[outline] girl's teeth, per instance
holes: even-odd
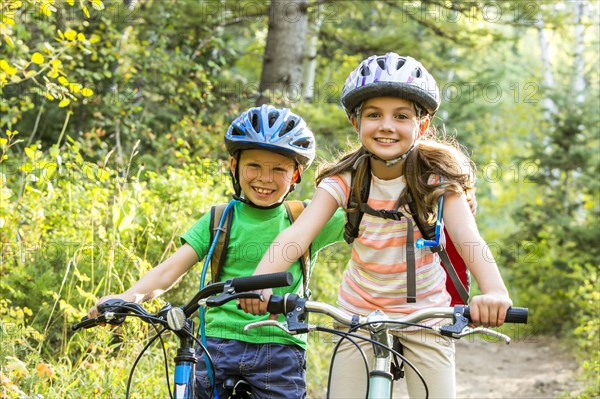
[[[397,142],[397,140],[391,139],[381,138],[380,138],[376,139],[376,140],[383,143],[392,143]]]

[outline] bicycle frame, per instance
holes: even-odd
[[[392,337],[389,331],[415,326],[430,329],[439,334],[457,339],[471,334],[481,334],[501,339],[508,344],[511,339],[507,336],[491,329],[479,327],[475,328],[467,327],[470,320],[470,314],[468,306],[442,307],[424,309],[399,318],[391,318],[381,311],[377,310],[366,316],[354,315],[334,306],[324,303],[306,300],[293,294],[288,294],[284,297],[272,296],[268,306],[268,311],[275,314],[285,314],[287,326],[272,320],[258,322],[248,324],[244,330],[268,325],[275,326],[291,334],[307,333],[311,331],[333,332],[338,335],[361,339],[366,338],[349,333],[343,333],[318,326],[304,323],[307,313],[321,313],[329,316],[341,324],[350,327],[350,331],[354,331],[359,328],[369,331],[374,350],[374,357],[372,367],[369,372],[369,383],[368,398],[392,398],[393,377],[391,370],[392,354],[401,357],[422,379],[427,393],[426,383],[416,368],[401,355],[391,348]],[[510,308],[507,314],[505,322],[514,323],[526,323],[528,312],[527,308]],[[438,318],[453,319],[453,324],[446,326],[436,326],[432,327],[416,324],[425,320]]]

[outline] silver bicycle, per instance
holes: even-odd
[[[398,318],[391,318],[379,309],[366,316],[354,315],[334,306],[320,302],[307,300],[293,294],[288,294],[284,297],[272,295],[268,305],[268,312],[275,314],[286,314],[286,323],[280,323],[274,320],[268,320],[248,324],[244,330],[266,326],[275,326],[290,334],[300,334],[315,331],[327,332],[351,340],[362,339],[372,343],[374,350],[374,357],[369,372],[368,385],[365,390],[366,398],[392,398],[393,381],[395,378],[392,367],[394,357],[401,359],[418,374],[424,385],[427,398],[428,394],[427,385],[420,373],[396,350],[392,347],[392,337],[389,330],[401,330],[410,327],[429,329],[440,335],[457,339],[476,334],[495,338],[510,344],[510,337],[492,329],[481,327],[469,328],[470,315],[468,306],[440,307],[426,309]],[[319,313],[329,316],[339,323],[348,327],[348,332],[306,323],[308,313]],[[527,323],[528,309],[512,307],[507,313],[505,322],[510,323]],[[425,320],[441,318],[451,319],[454,323],[444,326],[430,326],[419,324]],[[370,332],[370,339],[354,333],[360,329]]]

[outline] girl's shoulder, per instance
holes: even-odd
[[[344,173],[337,174],[324,178],[319,185],[339,186],[349,188],[351,183],[351,172],[342,172]]]

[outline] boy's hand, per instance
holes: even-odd
[[[472,298],[469,304],[472,323],[477,326],[482,325],[485,327],[499,327],[504,323],[507,311],[512,306],[512,302],[508,296],[504,294],[486,294],[484,295],[479,295]]]
[[[108,296],[101,297],[93,307],[89,309],[87,316],[89,318],[94,318],[99,316],[98,306],[103,303],[111,299],[121,299],[125,301],[127,301],[131,298],[125,298],[125,296],[123,295],[106,295]],[[99,324],[104,327],[108,324],[106,323],[101,323]]]
[[[272,294],[272,289],[268,288],[256,292],[261,295],[263,299],[262,300],[256,299],[240,299],[240,305],[241,309],[248,313],[255,315],[263,315],[268,313],[267,308],[268,303]],[[269,317],[269,319],[276,320],[278,315],[272,314]]]

